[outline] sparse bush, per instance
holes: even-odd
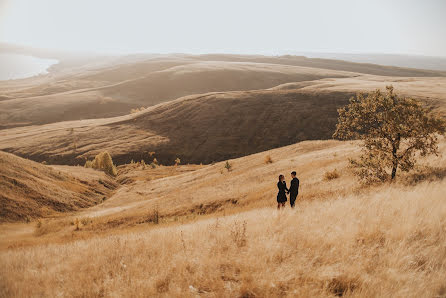
[[[87,160],[84,165],[85,168],[93,168],[93,162],[88,160]]]
[[[85,217],[81,219],[80,222],[82,225],[83,226],[85,226],[91,223],[92,223],[92,219],[88,217]]]
[[[175,166],[178,166],[181,162],[180,158],[177,157],[175,160]]]
[[[265,158],[265,164],[269,164],[274,162],[273,161],[270,155],[266,155]]]
[[[74,221],[75,231],[79,231],[81,228],[82,223],[80,222],[78,218],[77,217]]]
[[[324,176],[324,180],[328,181],[336,179],[340,177],[340,175],[336,169],[332,170],[334,171],[329,171],[325,172]]]
[[[131,109],[130,113],[132,114],[135,113],[142,111],[147,108],[143,107],[139,107],[141,108],[135,108]]]
[[[155,157],[152,162],[153,164],[158,165],[159,165],[159,163],[157,159]]]
[[[146,164],[144,160],[141,160],[140,165],[141,163],[142,169],[144,169],[146,168]]]
[[[155,208],[152,213],[152,220],[154,224],[159,224],[159,212],[158,207],[155,207]]]
[[[155,169],[157,165],[158,164],[156,164],[152,162],[150,165],[152,169]]]
[[[92,161],[86,161],[85,166],[87,168],[91,168],[101,170],[110,175],[114,177],[115,176],[117,175],[117,171],[116,167],[113,163],[111,156],[107,151],[104,151],[95,156],[94,160]]]
[[[230,171],[231,171],[233,166],[232,165],[229,161],[226,161],[224,168],[229,172]]]

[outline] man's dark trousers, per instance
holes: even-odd
[[[294,209],[296,199],[298,194],[296,193],[290,193],[290,203],[291,207],[293,207]]]

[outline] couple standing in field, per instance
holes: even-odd
[[[296,172],[295,171],[291,172],[291,174],[292,179],[290,183],[290,188],[288,189],[286,184],[284,175],[279,175],[279,180],[277,184],[279,191],[277,195],[277,201],[278,205],[277,207],[279,210],[282,206],[283,209],[287,200],[287,194],[290,194],[290,205],[293,209],[294,208],[296,199],[298,194],[299,183],[299,179],[296,176]]]

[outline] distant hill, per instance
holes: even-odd
[[[367,75],[382,76],[382,80],[392,77],[444,77],[446,72],[403,68],[325,59],[314,59],[298,56],[281,56],[275,57],[252,55],[194,55],[176,54],[174,55],[134,55],[119,57],[97,57],[83,56],[79,58],[67,58],[51,68],[49,75],[28,79],[0,82],[0,129],[18,126],[51,123],[70,120],[90,119],[119,116],[129,113],[131,109],[151,106],[184,96],[209,92],[254,90],[274,87],[281,84],[317,80],[325,78],[357,77]]]
[[[0,131],[0,149],[41,161],[45,160],[51,163],[71,164],[84,163],[86,158],[93,156],[102,150],[108,150],[118,164],[133,160],[149,159],[147,152],[155,151],[159,161],[165,164],[172,164],[176,157],[187,163],[208,163],[241,156],[306,140],[325,139],[330,138],[337,120],[337,108],[347,103],[349,98],[354,93],[342,92],[305,92],[297,90],[259,90],[249,91],[219,92],[188,96],[177,100],[152,107],[142,112],[127,116],[100,120],[64,122],[40,126],[18,128]]]
[[[439,57],[415,55],[389,54],[366,54],[368,53],[360,54],[332,53],[305,52],[301,54],[311,58],[320,58],[341,60],[358,63],[369,63],[389,66],[393,66],[407,68],[422,69],[446,72],[446,57]]]
[[[84,164],[86,159],[92,157],[103,150],[108,150],[118,164],[127,163],[133,160],[151,160],[147,153],[155,151],[159,161],[165,164],[172,164],[178,156],[185,163],[209,163],[267,150],[306,140],[330,139],[337,123],[337,109],[347,103],[349,98],[359,91],[370,91],[393,84],[397,93],[422,99],[427,104],[446,114],[446,78],[411,78],[368,76],[359,77],[333,78],[282,84],[269,89],[245,91],[215,92],[188,96],[154,106],[133,114],[117,117],[76,121],[67,121],[38,126],[29,126],[0,130],[0,149],[35,160],[58,164]]]

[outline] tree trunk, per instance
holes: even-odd
[[[401,137],[400,133],[398,133],[397,137],[392,147],[393,164],[391,176],[391,180],[394,180],[396,176],[397,169],[399,160],[398,158],[397,151],[399,149]]]
[[[398,160],[395,161],[394,159],[393,165],[391,177],[391,180],[395,180],[393,179],[395,178],[398,165]]]

